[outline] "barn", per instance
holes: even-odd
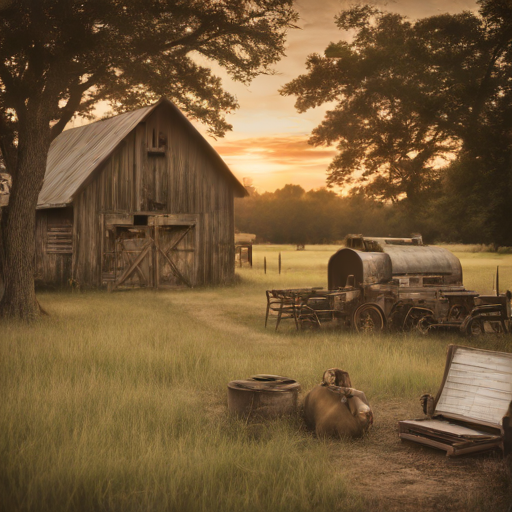
[[[36,230],[36,284],[58,286],[69,284],[83,288],[105,287],[112,289],[143,287],[157,288],[230,283],[234,276],[234,198],[247,195],[246,190],[231,172],[222,159],[172,102],[164,98],[153,105],[84,126],[65,131],[53,141],[49,152],[44,183],[38,198]]]

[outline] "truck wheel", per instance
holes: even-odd
[[[356,331],[362,333],[370,333],[379,332],[384,329],[385,323],[383,315],[380,309],[376,306],[372,304],[363,304],[357,308],[354,314],[354,319],[353,324]]]

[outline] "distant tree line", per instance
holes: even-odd
[[[416,226],[411,222],[402,208],[391,204],[387,205],[366,197],[362,192],[343,197],[325,188],[307,191],[298,185],[289,184],[273,192],[258,193],[253,191],[249,197],[235,200],[235,226],[241,232],[257,234],[257,241],[262,242],[300,244],[322,244],[340,242],[348,233],[360,233],[373,236],[409,236]],[[434,233],[423,223],[423,234],[432,239]]]
[[[471,224],[468,224],[468,234],[463,238],[460,232],[452,228],[448,218],[451,214],[451,210],[440,207],[446,195],[419,206],[419,211],[424,215],[411,215],[409,205],[405,203],[384,203],[368,197],[360,190],[356,190],[347,196],[341,196],[326,188],[307,191],[299,185],[288,184],[274,192],[258,193],[253,187],[249,187],[250,196],[242,199],[235,199],[235,227],[240,232],[257,234],[257,242],[264,242],[290,244],[326,244],[341,242],[347,234],[362,234],[368,236],[382,236],[407,237],[417,233],[421,234],[425,242],[479,243],[499,245],[489,237],[487,232],[474,230],[470,235]],[[510,222],[510,218],[503,221]]]

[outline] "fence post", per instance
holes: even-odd
[[[267,265],[266,256],[264,258],[264,273],[266,274],[267,269]]]
[[[279,274],[281,274],[281,252],[279,252],[279,261],[278,259],[279,265]]]

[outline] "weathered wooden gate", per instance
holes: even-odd
[[[157,278],[157,287],[186,285],[192,288],[192,277],[194,272],[195,254],[195,225],[183,226],[171,226],[155,226],[155,244],[156,262],[157,266],[155,274]]]
[[[159,225],[153,222],[153,225],[112,225],[107,232],[103,257],[102,271],[103,281],[108,283],[111,290],[126,288],[152,287],[157,288],[184,286],[192,287],[195,280],[195,258],[196,242],[195,223],[185,224],[175,224]]]
[[[152,228],[145,226],[123,226],[115,228],[114,276],[113,289],[123,286],[134,287],[154,287],[154,282],[153,262],[154,242],[154,237],[152,232]]]

